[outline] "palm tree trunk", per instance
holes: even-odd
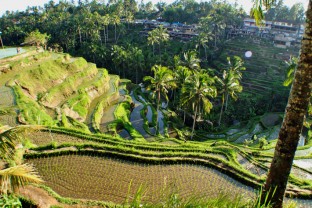
[[[224,102],[224,94],[222,98],[222,103],[220,115],[218,123],[219,127],[221,125],[221,121],[223,112]]]
[[[159,51],[160,63],[161,65],[161,44],[159,42]]]
[[[195,107],[195,112],[193,122],[191,135],[191,139],[193,139],[193,137],[195,126],[197,114],[197,104]]]
[[[106,39],[108,42],[109,29],[108,31],[108,26],[107,24],[106,33]]]
[[[115,43],[117,39],[117,30],[116,32],[117,28],[117,25],[115,23]]]
[[[80,28],[78,28],[79,35],[80,45],[82,44],[82,37]]]
[[[311,0],[310,0],[307,13],[305,32],[303,37],[300,58],[296,72],[285,112],[285,116],[283,122],[275,149],[274,155],[268,175],[263,191],[261,202],[265,204],[265,196],[268,195],[268,199],[271,199],[274,208],[281,208],[283,204],[283,199],[287,183],[295,153],[298,143],[303,124],[304,117],[308,106],[311,95],[312,71],[311,55],[312,41],[312,9]],[[273,196],[273,190],[276,188],[275,194]]]
[[[156,134],[160,133],[159,132],[159,127],[158,129],[159,124],[158,119],[159,106],[160,100],[160,91],[158,88],[157,95],[157,106],[156,121]]]
[[[97,32],[99,36],[100,43],[101,47],[103,45],[102,36],[101,38],[101,33],[98,29],[97,31]]]
[[[103,30],[104,36],[104,43],[106,47],[107,38],[106,37],[106,32],[105,25]]]
[[[205,55],[205,60],[206,62],[208,58],[207,55],[207,51],[206,47],[204,47]]]
[[[138,84],[138,70],[136,66],[136,84]]]
[[[215,30],[215,45],[214,43],[216,49],[217,46],[217,35]]]
[[[228,104],[228,99],[229,95],[230,94],[226,93],[226,98],[225,111],[227,110]]]
[[[155,48],[153,43],[153,58],[155,55]]]

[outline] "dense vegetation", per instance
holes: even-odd
[[[241,184],[222,176],[219,171],[256,190],[264,183],[278,135],[289,89],[282,86],[291,84],[298,61],[295,57],[285,64],[283,57],[298,56],[298,47],[287,50],[275,48],[269,40],[258,38],[229,38],[228,33],[230,28],[240,27],[245,13],[235,5],[216,1],[198,3],[194,1],[177,1],[170,5],[160,2],[154,6],[150,3],[138,5],[134,0],[110,2],[106,5],[97,1],[62,2],[55,4],[52,0],[42,8],[34,7],[22,12],[7,12],[0,20],[4,43],[12,45],[27,44],[36,46],[19,55],[0,60],[0,92],[4,99],[0,102],[0,124],[13,126],[24,124],[41,128],[39,132],[28,134],[29,139],[10,142],[11,133],[21,128],[0,127],[2,144],[10,143],[9,151],[14,155],[16,143],[22,143],[15,158],[5,162],[5,166],[18,169],[22,153],[27,162],[33,163],[47,184],[41,186],[62,203],[71,205],[76,203],[109,206],[115,206],[105,201],[137,207],[144,201],[144,206],[154,206],[149,203],[173,206],[187,206],[195,202],[204,207],[213,204],[233,202],[238,207],[258,207],[257,200],[247,201],[210,192],[208,187],[220,188],[217,183],[238,191],[244,190],[251,196],[255,190],[243,188]],[[311,159],[310,119],[305,119],[305,140],[297,153],[287,189],[287,195],[311,199],[311,192],[311,170],[300,164]],[[149,29],[145,36],[141,33],[146,25],[139,23],[138,18],[156,19],[160,22],[184,22],[197,25],[198,36],[187,40],[178,40],[170,37],[167,29],[162,26]],[[278,8],[268,10],[268,18],[274,20],[285,19],[299,23],[303,21],[301,5],[296,3],[291,9],[282,6],[282,1],[278,1]],[[183,181],[188,177],[197,182],[191,187]],[[248,50],[252,50],[255,57],[247,58],[242,55]],[[184,174],[173,179],[172,174],[180,171]],[[83,198],[97,201],[82,201],[74,198]],[[11,194],[14,190],[2,191],[5,194]],[[128,79],[137,84],[144,81],[144,85],[134,85]],[[127,176],[112,174],[128,172]],[[17,201],[9,196],[3,200]],[[217,197],[217,202],[206,198]],[[153,185],[144,186],[147,180]],[[204,180],[208,183],[204,186],[200,180]],[[83,57],[76,58],[70,55],[78,55]],[[287,79],[284,83],[287,65]],[[0,174],[7,174],[4,168]],[[64,190],[62,183],[68,185]]]

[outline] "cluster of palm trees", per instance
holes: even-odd
[[[159,48],[159,54],[160,64],[161,62],[161,47],[162,43],[167,42],[169,39],[169,35],[166,28],[165,28],[161,25],[148,33],[148,39],[147,37],[148,45],[153,45],[153,56],[155,53],[155,49],[154,45],[157,44],[158,44]]]
[[[143,78],[148,84],[147,89],[153,91],[156,98],[156,107],[158,113],[161,100],[163,97],[168,103],[168,95],[170,91],[173,98],[173,106],[175,110],[182,110],[184,113],[184,122],[185,120],[185,114],[188,113],[193,115],[193,122],[191,136],[193,139],[196,121],[200,120],[202,115],[208,114],[213,107],[213,103],[212,99],[217,97],[218,93],[222,98],[222,103],[219,121],[219,126],[221,123],[221,119],[224,107],[224,103],[228,103],[229,96],[235,99],[237,98],[237,93],[242,92],[242,87],[239,82],[242,78],[242,70],[246,70],[243,66],[243,61],[238,57],[228,58],[228,67],[224,69],[222,77],[214,76],[210,73],[212,70],[201,69],[195,51],[190,51],[185,54],[185,60],[181,61],[179,57],[175,57],[175,66],[172,70],[167,67],[159,65],[152,66],[152,70],[155,76],[147,76]],[[155,129],[158,129],[157,124]]]

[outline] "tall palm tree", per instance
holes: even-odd
[[[193,50],[194,51],[189,51],[185,53],[184,54],[184,60],[185,66],[186,66],[190,69],[194,71],[194,70],[198,70],[197,71],[200,69],[200,60],[197,56],[197,52]]]
[[[117,40],[117,25],[121,24],[120,23],[120,17],[117,15],[115,14],[111,16],[111,21],[114,25],[114,30],[115,28],[114,35],[115,33],[114,37],[115,43]]]
[[[110,23],[110,21],[111,19],[109,14],[104,14],[106,15],[102,16],[102,20],[104,25],[104,33],[105,47],[108,39],[108,26]],[[106,26],[106,30],[105,28]]]
[[[243,60],[239,57],[238,56],[234,56],[232,59],[229,57],[227,57],[228,65],[228,71],[230,71],[233,77],[233,79],[237,79],[238,83],[242,78],[242,71],[246,70],[247,69],[243,66],[244,64]],[[228,102],[228,98],[229,94],[227,94],[225,105],[225,110],[227,110]]]
[[[273,158],[265,184],[263,190],[261,201],[262,205],[267,201],[272,201],[274,208],[281,208],[283,204],[283,200],[287,184],[288,179],[299,140],[303,124],[304,117],[308,107],[311,95],[312,85],[312,69],[311,58],[312,54],[311,50],[312,46],[312,0],[309,0],[308,8],[306,12],[306,18],[305,31],[303,37],[298,64],[287,105],[285,110],[285,114],[281,129],[278,138]],[[275,0],[256,0],[254,2],[253,13],[258,23],[263,16],[262,9],[275,3]]]
[[[184,84],[187,78],[192,75],[192,71],[187,67],[183,66],[177,66],[174,72],[174,75],[176,83],[177,86],[176,86],[174,93],[174,102],[180,98],[181,96],[181,91],[182,87]],[[181,102],[179,108],[183,109],[184,117],[183,121],[184,121],[185,124],[185,114],[186,112],[183,107],[186,107],[181,105],[182,104]],[[178,97],[178,99],[175,98]],[[177,92],[175,92],[176,91],[177,89]]]
[[[158,39],[155,31],[153,30],[149,32],[148,31],[148,35],[147,42],[148,40],[148,45],[152,45],[153,49],[153,57],[155,54],[155,46],[154,46],[157,42],[158,44]]]
[[[219,83],[221,86],[221,88],[219,92],[220,93],[222,94],[222,104],[218,124],[220,127],[223,112],[224,104],[227,103],[228,103],[228,99],[229,95],[235,100],[237,99],[237,92],[241,92],[242,90],[242,86],[241,86],[239,81],[235,75],[233,71],[229,70],[230,71],[224,70],[223,72],[222,79],[218,78],[216,78]]]
[[[166,28],[165,28],[161,25],[148,33],[148,43],[151,45],[153,45],[153,56],[154,54],[154,44],[157,43],[159,47],[159,52],[160,62],[161,64],[161,44],[168,41],[169,39],[169,35]]]
[[[157,115],[156,122],[157,120],[156,128],[156,132],[158,132],[158,115],[160,103],[161,95],[167,100],[168,100],[168,98],[167,94],[169,89],[175,85],[175,84],[172,71],[166,67],[159,65],[154,65],[151,70],[154,72],[154,77],[148,76],[144,77],[144,81],[149,82],[147,89],[150,90],[154,91],[154,92],[157,97]]]
[[[166,28],[165,29],[162,25],[160,26],[159,27],[155,29],[156,33],[158,39],[159,49],[160,63],[161,61],[161,44],[168,41],[169,39],[169,35]]]
[[[128,11],[126,13],[126,19],[128,30],[129,28],[130,23],[132,23],[134,18],[134,16],[132,12]]]
[[[213,106],[209,99],[210,98],[216,97],[217,93],[217,89],[214,85],[215,80],[207,74],[202,72],[195,72],[193,75],[188,77],[185,82],[182,88],[182,104],[185,105],[192,105],[194,114],[193,119],[191,138],[192,139],[194,135],[194,131],[196,122],[200,107],[202,106],[205,113],[209,113]]]
[[[0,135],[0,156],[3,162],[5,162],[4,166],[0,168],[0,194],[10,194],[15,192],[18,188],[26,185],[32,183],[42,183],[43,181],[35,171],[33,167],[28,164],[10,166],[8,165],[13,163],[9,161],[13,161],[15,156],[16,147],[23,139],[20,133],[24,132],[26,127],[16,127],[14,128],[10,128],[1,132]]]
[[[211,33],[200,32],[197,38],[198,44],[198,48],[199,58],[200,56],[200,47],[201,45],[204,49],[205,55],[205,60],[206,62],[208,58],[207,51],[207,45],[211,38]]]
[[[142,50],[137,47],[133,47],[131,51],[131,55],[128,57],[132,60],[132,64],[131,64],[134,69],[135,67],[135,74],[136,74],[135,76],[136,84],[138,84],[138,70],[142,70],[144,65],[144,56]]]

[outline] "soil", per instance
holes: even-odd
[[[50,206],[57,205],[59,204],[57,200],[53,197],[48,194],[48,192],[40,188],[33,186],[28,185],[23,188],[21,188],[18,190],[18,194],[26,198],[31,200],[38,208],[49,208]]]

